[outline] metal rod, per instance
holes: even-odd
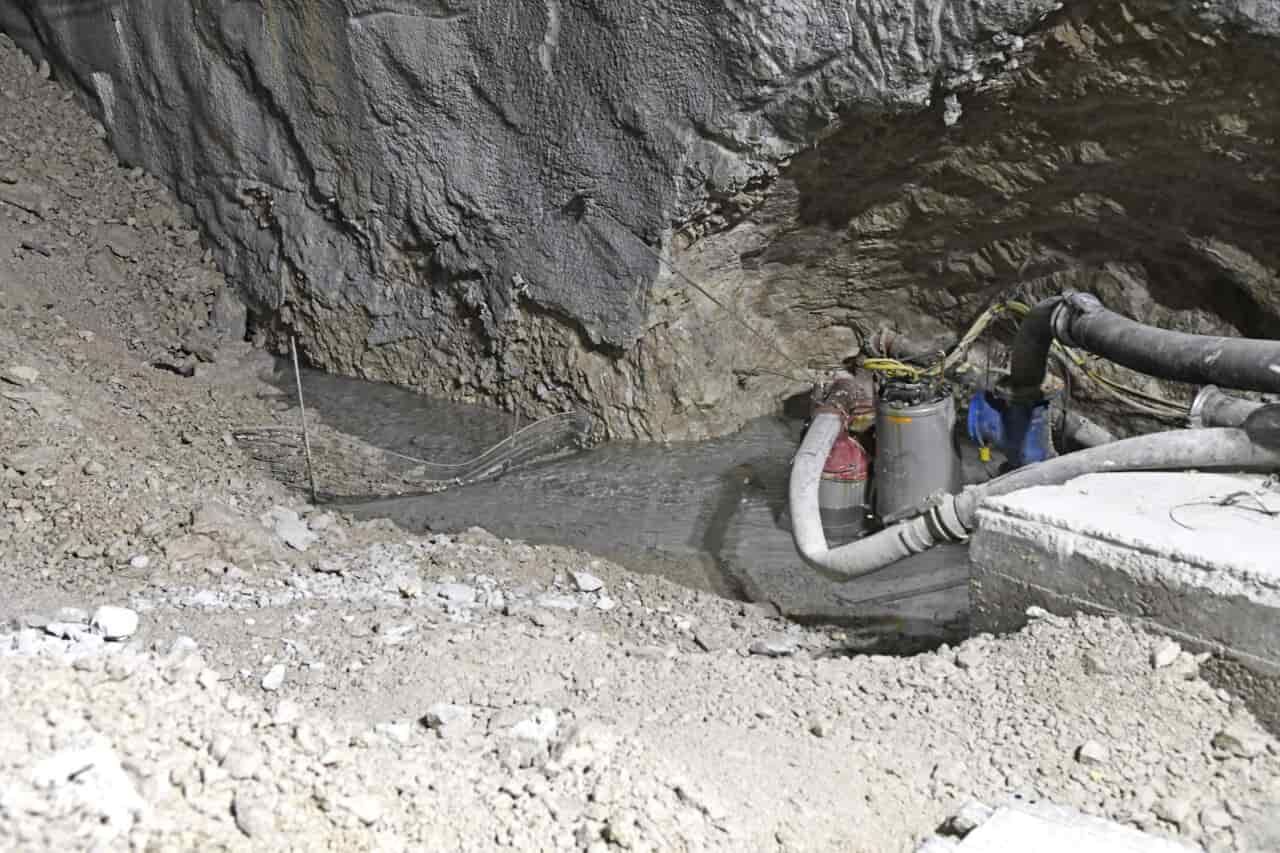
[[[312,503],[316,502],[317,492],[304,404],[299,364],[294,336],[290,334],[290,347],[300,413],[301,424]]]

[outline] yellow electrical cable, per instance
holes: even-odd
[[[868,358],[861,361],[861,366],[868,371],[889,376],[904,376],[913,379],[917,379],[929,373],[936,372],[935,368],[924,369],[918,368],[896,359],[888,358]]]
[[[937,375],[953,368],[959,363],[968,349],[988,328],[993,321],[1006,314],[1024,316],[1031,311],[1031,306],[1023,302],[1011,299],[995,303],[982,312],[952,349],[939,363],[922,369],[893,358],[866,358],[859,363],[865,370],[891,377],[905,377],[916,380],[924,376]],[[1186,407],[1161,396],[1148,393],[1103,375],[1077,350],[1055,341],[1051,344],[1055,351],[1064,356],[1081,371],[1084,376],[1118,399],[1146,413],[1169,417],[1179,417],[1185,414]]]

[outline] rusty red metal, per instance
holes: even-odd
[[[846,420],[846,427],[851,419],[861,419],[874,414],[874,384],[869,374],[851,374],[845,371],[836,371],[828,384],[815,389],[815,394],[820,394],[813,401],[813,413],[833,413],[841,415]]]
[[[843,430],[836,440],[826,460],[823,471],[823,478],[845,481],[864,481],[868,479],[870,464],[869,456],[859,441]]]

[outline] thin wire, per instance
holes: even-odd
[[[290,346],[300,413],[300,417],[312,503],[316,503],[317,490],[307,424],[296,344],[294,336],[290,335]]]
[[[1193,530],[1197,529],[1179,520],[1175,514],[1179,510],[1195,507],[1212,507],[1234,509],[1239,509],[1263,515],[1270,518],[1280,518],[1280,510],[1273,509],[1263,502],[1260,496],[1270,490],[1265,482],[1261,488],[1252,491],[1244,490],[1231,493],[1219,499],[1184,503],[1173,507],[1167,512],[1170,520],[1187,530]],[[1244,505],[1238,501],[1252,499],[1257,506]]]
[[[419,465],[439,469],[460,470],[471,469],[483,464],[492,465],[499,452],[520,444],[527,436],[556,421],[571,421],[579,417],[578,412],[562,412],[550,415],[520,429],[515,433],[493,445],[471,459],[456,463],[436,462],[382,448],[375,448],[378,453]],[[233,436],[251,439],[277,433],[298,433],[297,428],[286,426],[248,426],[232,429]],[[335,432],[329,439],[356,445],[362,444],[358,439]]]

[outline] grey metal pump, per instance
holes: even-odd
[[[920,507],[919,514],[856,541],[834,548],[829,547],[820,517],[819,492],[824,463],[849,418],[843,402],[851,396],[838,379],[825,406],[820,406],[792,464],[789,492],[794,544],[803,559],[814,568],[843,577],[858,577],[945,542],[962,542],[975,528],[979,505],[984,499],[1036,486],[1056,485],[1086,474],[1107,471],[1201,469],[1280,471],[1280,405],[1266,405],[1229,397],[1212,386],[1201,390],[1189,414],[1192,425],[1208,428],[1172,431],[1113,441],[1104,430],[1086,430],[1087,423],[1074,425],[1087,449],[1029,464],[982,484],[935,497]],[[1153,328],[1112,313],[1091,295],[1073,293],[1039,302],[1024,318],[1014,345],[1007,385],[1010,399],[1021,406],[1040,397],[1053,340],[1103,356],[1129,368],[1171,380],[1280,393],[1280,341],[1199,336]]]
[[[1242,427],[1171,431],[1125,439],[1029,465],[956,494],[941,495],[919,515],[840,547],[829,548],[820,517],[818,494],[824,463],[848,418],[838,407],[820,407],[792,463],[789,488],[793,541],[804,562],[821,571],[844,578],[860,577],[943,543],[965,541],[976,526],[979,506],[985,499],[1036,486],[1058,485],[1085,474],[1112,471],[1200,469],[1267,471],[1280,470],[1280,447],[1262,446]]]

